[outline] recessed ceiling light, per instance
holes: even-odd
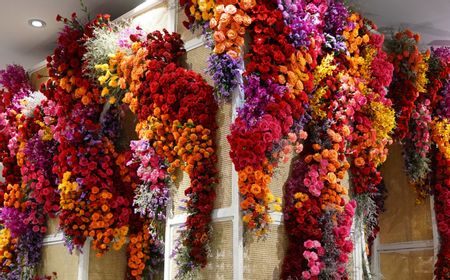
[[[36,28],[42,28],[46,26],[46,22],[42,21],[44,20],[36,19],[30,19],[28,22],[29,25]]]

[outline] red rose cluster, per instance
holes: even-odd
[[[439,232],[440,244],[440,248],[438,254],[438,259],[435,265],[435,269],[434,274],[437,279],[448,279],[450,275],[450,207],[449,203],[450,199],[450,159],[446,158],[443,154],[437,152],[435,157],[436,165],[434,183],[434,193],[435,195],[434,206],[436,214],[437,226]]]

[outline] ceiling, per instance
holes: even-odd
[[[415,32],[420,34],[422,38],[421,45],[424,48],[431,45],[450,45],[450,0],[347,0],[357,11],[361,11],[363,15],[376,23],[381,31],[388,34],[393,31],[408,28]]]
[[[22,65],[26,68],[31,68],[38,63],[44,60],[54,49],[57,35],[63,26],[62,22],[56,22],[56,16],[59,14],[64,17],[70,17],[72,12],[76,12],[81,17],[86,17],[85,13],[81,11],[80,0],[12,0],[8,1],[4,0],[0,2],[0,69],[2,69],[8,64],[14,63]],[[118,17],[131,10],[145,0],[84,0],[92,17],[99,13],[105,13],[110,14],[112,18]],[[28,23],[28,19],[37,19],[43,19],[46,23],[46,27],[41,29],[31,27]]]
[[[83,15],[79,0],[13,0],[11,1],[1,1],[0,20],[0,68],[4,68],[8,64],[15,63],[20,64],[29,69],[44,59],[54,48],[57,34],[63,25],[55,20],[57,14],[68,17],[75,11],[80,15]],[[422,44],[425,48],[431,42],[450,45],[450,0],[347,0],[357,11],[361,11],[366,17],[373,20],[383,31],[388,32],[391,27],[394,31],[406,27],[421,34],[423,39]],[[115,18],[129,11],[145,0],[84,0],[92,16],[98,13],[109,13]],[[28,25],[28,19],[37,18],[44,20],[48,25],[42,29],[37,29]]]

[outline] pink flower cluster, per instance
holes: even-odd
[[[322,247],[320,242],[316,240],[308,240],[303,243],[306,249],[303,253],[303,257],[307,260],[309,269],[308,271],[302,271],[302,279],[311,279],[311,277],[318,276],[321,270],[325,267],[324,263],[320,261],[320,256],[323,256],[325,253],[325,249]]]
[[[353,220],[352,219],[354,215],[357,204],[355,200],[352,200],[344,206],[344,215],[339,216],[338,226],[333,229],[333,232],[335,236],[336,247],[340,249],[341,254],[339,256],[339,262],[337,270],[341,274],[345,272],[347,263],[349,259],[348,255],[352,252],[353,248],[352,242],[350,238],[351,229]]]
[[[289,132],[287,138],[288,139],[282,139],[279,144],[279,150],[280,151],[273,152],[272,155],[273,158],[281,161],[285,163],[289,162],[290,156],[294,150],[295,154],[299,154],[303,151],[304,147],[302,142],[307,138],[307,134],[306,132],[302,130],[297,134],[293,132]]]
[[[324,160],[321,160],[320,165],[311,165],[303,181],[304,185],[308,188],[310,193],[315,196],[318,197],[321,195],[321,191],[324,187],[324,183],[321,179],[322,176],[326,176],[327,172],[327,169],[328,161]]]

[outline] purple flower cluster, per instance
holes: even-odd
[[[229,101],[231,97],[232,93],[237,87],[240,83],[240,78],[242,71],[242,59],[234,59],[227,54],[212,54],[208,59],[208,66],[205,72],[210,75],[214,81],[215,89],[215,94],[216,100],[221,101]]]
[[[325,14],[325,27],[324,25],[325,47],[326,47],[332,50],[340,52],[345,52],[347,49],[344,38],[342,34],[346,26],[348,26],[347,19],[349,15],[348,10],[343,3],[337,0],[332,0],[329,4],[327,12]]]
[[[348,10],[343,3],[337,0],[331,0],[327,11],[325,15],[325,24],[324,31],[329,34],[334,36],[341,35],[344,30],[347,25],[348,27],[347,19],[349,15]]]
[[[0,209],[0,220],[4,223],[5,227],[9,229],[11,234],[11,237],[14,238],[21,236],[26,232],[27,232],[27,225],[23,222],[27,215],[24,213],[15,208],[5,207],[4,207]]]
[[[43,243],[43,234],[34,232],[31,229],[21,236],[16,248],[17,252],[17,263],[20,264],[17,269],[22,270],[20,274],[23,277],[20,279],[29,279],[33,276],[35,267],[40,263],[41,255],[41,250]]]
[[[280,97],[284,95],[287,90],[287,88],[269,80],[267,82],[261,81],[259,77],[255,75],[251,75],[246,79],[245,92],[245,101],[243,105],[238,112],[239,116],[244,120],[248,127],[252,127],[255,126],[260,117],[266,113],[264,110],[269,102],[274,102],[276,96]]]
[[[435,55],[441,58],[442,61],[448,64],[449,62],[450,64],[450,47],[444,46],[446,47],[433,48],[432,46],[431,50],[433,53]]]
[[[112,141],[115,142],[119,139],[120,129],[121,131],[120,123],[121,115],[121,111],[120,107],[116,106],[115,106],[107,108],[105,113],[101,115],[100,122],[102,127],[101,130],[102,134]]]
[[[146,184],[141,184],[136,190],[135,199],[133,203],[135,207],[135,212],[139,213],[144,216],[158,221],[165,222],[166,218],[166,209],[169,199],[169,190],[166,188],[160,188],[153,186],[149,186]]]
[[[444,82],[444,84],[439,93],[438,93],[441,99],[439,104],[437,106],[436,112],[438,117],[442,118],[446,118],[450,119],[450,75],[449,73]],[[450,64],[450,47],[440,47],[431,49],[432,53],[440,59],[441,63],[445,64],[448,68]]]
[[[55,153],[56,155],[57,147],[55,140],[46,141],[42,140],[40,135],[36,134],[28,140],[24,152],[28,160],[33,163],[37,170],[43,170],[47,171],[51,173],[51,169],[53,165],[53,161],[52,158]]]
[[[163,264],[164,262],[164,256],[165,244],[163,238],[159,236],[158,232],[151,228],[149,229],[151,237],[150,239],[153,241],[150,246],[150,265],[155,269],[149,270],[152,271],[157,271],[159,265]],[[152,279],[154,278],[150,278],[148,279]]]
[[[436,111],[439,117],[444,118],[450,119],[450,78],[445,84],[440,91],[440,95],[443,97],[437,107]]]
[[[315,31],[315,27],[313,23],[310,19],[310,15],[304,10],[306,5],[305,1],[278,0],[278,7],[283,13],[283,17],[286,25],[291,28],[291,33],[289,36],[291,43],[296,47],[304,46],[307,47],[311,44],[310,35]]]

